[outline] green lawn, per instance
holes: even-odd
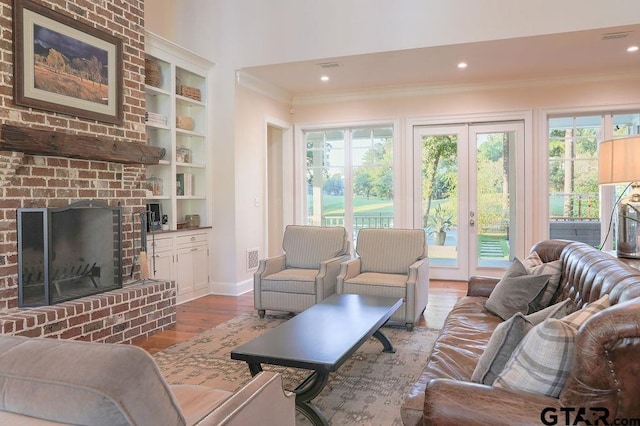
[[[376,214],[381,213],[389,216],[393,215],[393,202],[389,199],[382,199],[372,198],[368,199],[361,197],[355,197],[353,200],[354,213]],[[344,197],[340,196],[331,196],[325,195],[322,197],[323,211],[324,215],[344,215]]]

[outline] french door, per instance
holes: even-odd
[[[466,280],[472,275],[500,276],[514,257],[517,245],[523,237],[524,209],[524,185],[522,177],[518,178],[517,169],[524,170],[524,159],[518,153],[522,152],[524,144],[524,126],[522,122],[502,122],[498,123],[465,124],[441,126],[414,126],[414,227],[423,227],[428,234],[430,277],[438,279]]]

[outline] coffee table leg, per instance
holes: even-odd
[[[384,348],[382,352],[389,353],[395,353],[396,351],[392,344],[388,338],[381,330],[382,329],[378,329],[375,333],[374,331],[373,337],[377,338],[382,344]]]
[[[315,425],[327,425],[329,424],[326,418],[320,410],[310,401],[314,398],[322,391],[328,381],[329,373],[325,373],[314,371],[299,385],[293,391],[296,395],[296,408]]]
[[[248,362],[248,366],[252,377],[263,371],[263,370],[260,363],[254,363]]]

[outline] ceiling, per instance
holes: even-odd
[[[626,49],[632,45],[640,46],[640,23],[638,25],[519,38],[376,53],[343,57],[322,58],[314,60],[245,68],[242,71],[282,89],[294,96],[308,96],[368,90],[375,88],[423,86],[447,86],[562,77],[640,72],[640,50],[630,54]],[[457,64],[462,61],[468,64],[467,69],[458,69]],[[323,75],[329,76],[329,81],[323,82],[319,79]]]

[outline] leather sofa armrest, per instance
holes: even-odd
[[[467,296],[485,297],[489,297],[496,285],[500,280],[499,278],[488,277],[480,276],[471,276],[468,282],[468,287]]]
[[[564,424],[564,413],[559,410],[561,406],[558,399],[530,393],[497,388],[475,383],[458,381],[447,379],[434,379],[429,382],[425,394],[424,425],[449,425],[453,426],[466,425],[542,425],[542,419],[546,419],[547,423],[552,420],[552,416],[556,414],[559,424]]]
[[[200,426],[212,426],[216,425],[235,426],[243,426],[251,424],[258,424],[268,426],[295,426],[295,394],[284,390],[283,386],[282,377],[279,373],[264,371],[255,376],[251,381],[237,391],[203,419],[196,424]]]

